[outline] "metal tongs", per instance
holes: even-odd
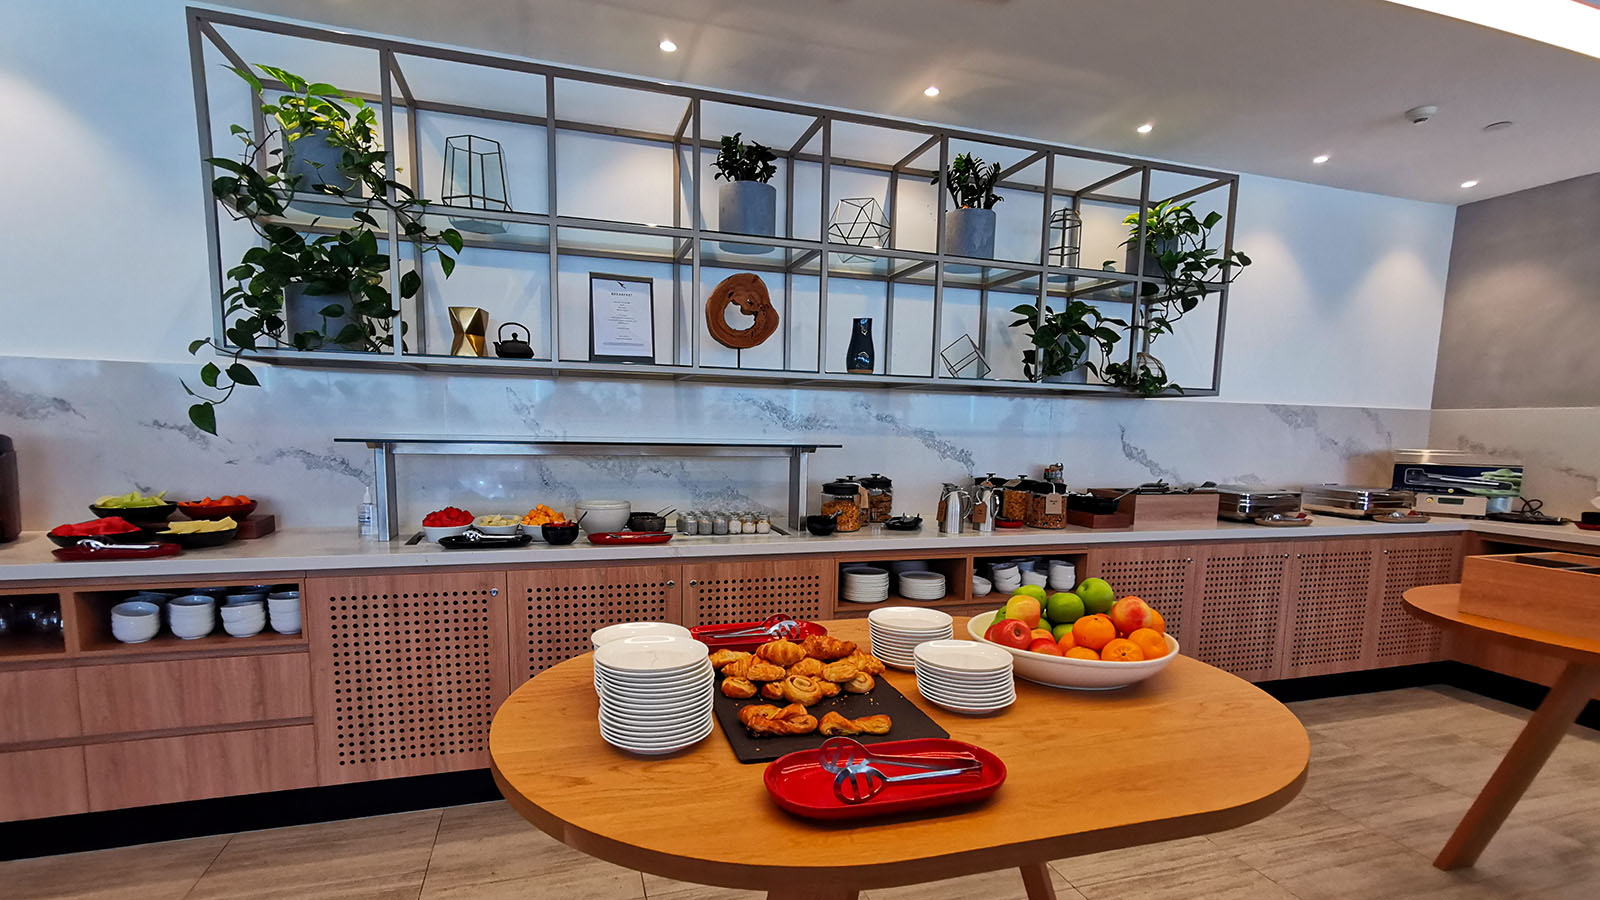
[[[772,615],[758,626],[743,628],[722,627],[731,630],[722,630],[715,626],[702,632],[704,636],[720,640],[725,639],[750,638],[764,637],[787,638],[798,635],[802,628],[802,623],[783,613]]]
[[[968,757],[947,757],[936,761],[923,758],[873,755],[859,742],[843,736],[825,741],[818,754],[822,768],[835,774],[833,790],[840,799],[849,803],[861,803],[877,795],[889,784],[913,781],[933,780],[981,771],[982,761]],[[889,775],[872,763],[923,770],[899,775]]]
[[[522,539],[520,535],[488,535],[474,529],[469,529],[460,535],[462,539],[470,543],[483,542],[487,543],[508,542],[518,542]]]
[[[92,538],[82,538],[74,545],[79,548],[93,550],[155,550],[165,546],[161,543],[114,543],[106,542]]]

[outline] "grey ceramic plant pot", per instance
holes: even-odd
[[[1086,365],[1081,365],[1064,373],[1048,376],[1042,379],[1045,383],[1068,384],[1087,384],[1089,372]]]
[[[321,331],[328,337],[325,349],[362,350],[360,345],[336,345],[332,340],[348,325],[357,321],[351,298],[344,295],[310,295],[305,293],[303,285],[292,284],[285,288],[284,298],[285,340],[291,340],[294,334],[307,331]],[[326,327],[319,311],[327,306],[335,303],[344,307],[344,316],[326,318]]]
[[[357,197],[361,193],[359,181],[341,176],[337,168],[343,153],[343,149],[328,143],[329,131],[318,129],[299,136],[291,142],[287,170],[290,176],[303,176],[300,185],[300,193],[314,193],[313,184],[324,184],[352,192]],[[348,212],[341,204],[298,200],[290,205],[311,215],[344,217]]]
[[[735,181],[719,185],[718,230],[724,232],[774,237],[776,225],[776,188],[770,184],[752,181]],[[730,252],[752,254],[769,253],[773,249],[768,246],[723,242],[721,248]]]
[[[946,254],[973,258],[992,259],[994,255],[996,224],[996,213],[994,209],[960,208],[945,212],[945,226],[942,251]]]

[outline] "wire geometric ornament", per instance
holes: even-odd
[[[1056,267],[1075,268],[1079,266],[1082,219],[1079,213],[1070,206],[1053,211],[1049,220],[1049,235],[1048,264]],[[1052,272],[1049,280],[1056,282],[1075,280],[1075,276]]]
[[[877,249],[887,246],[890,234],[890,227],[884,210],[876,198],[846,198],[840,200],[834,209],[828,229],[829,242]],[[861,262],[872,261],[872,257],[845,253],[840,259],[845,262]]]
[[[984,379],[990,374],[991,368],[976,343],[969,334],[963,334],[940,351],[940,355],[950,376],[955,378]]]
[[[499,211],[511,211],[505,176],[503,151],[500,143],[488,138],[468,134],[448,137],[445,146],[441,201],[444,205]],[[449,223],[459,230],[488,234],[505,233],[506,227],[501,221],[450,216]]]

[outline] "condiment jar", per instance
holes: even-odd
[[[868,502],[868,520],[872,523],[882,523],[892,517],[893,495],[892,481],[889,477],[874,473],[868,477],[857,479],[862,487],[866,489]]]
[[[1018,523],[1025,522],[1032,491],[1031,486],[1034,482],[1023,475],[1016,478],[1007,480],[1002,487],[999,519]]]
[[[766,514],[761,514],[756,521],[756,532],[759,534],[767,534],[771,532],[770,517]]]
[[[728,517],[724,514],[720,513],[715,513],[712,518],[712,533],[715,535],[725,535],[729,533]]]
[[[836,532],[854,532],[859,530],[863,517],[862,513],[866,498],[865,490],[858,481],[843,478],[821,485],[821,506],[819,512],[823,515],[836,515]]]
[[[1036,528],[1057,529],[1066,527],[1066,489],[1065,485],[1042,481],[1028,482],[1031,488],[1027,516],[1025,521],[1028,526]]]

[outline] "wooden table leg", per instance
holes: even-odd
[[[1473,865],[1524,793],[1591,697],[1600,689],[1600,667],[1569,662],[1467,812],[1433,864],[1446,870]]]
[[[775,889],[766,894],[767,900],[858,900],[860,892],[852,890],[810,889],[801,887]]]
[[[1057,896],[1053,886],[1050,870],[1047,863],[1041,862],[1020,867],[1028,900],[1056,900]]]

